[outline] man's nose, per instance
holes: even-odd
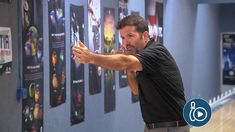
[[[126,44],[127,45],[131,43],[127,40],[123,40],[122,42],[122,46],[123,44],[126,48]]]
[[[120,47],[121,49],[125,50],[126,48],[126,46],[123,42]]]
[[[126,49],[126,41],[124,40],[122,40],[121,48]]]

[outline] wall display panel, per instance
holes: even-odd
[[[42,61],[43,55],[43,9],[42,5],[43,1],[41,0],[22,0],[21,6],[22,22],[22,28],[21,26],[22,31],[23,57],[23,86],[27,92],[27,98],[23,99],[22,106],[22,131],[27,132],[39,132],[43,131],[43,59]]]
[[[80,64],[74,60],[72,56],[72,51],[71,53],[71,113],[71,124],[75,124],[83,121],[84,119],[85,114],[84,105],[84,65],[82,64]],[[70,33],[71,43],[71,50],[72,48],[72,47],[79,43],[79,41],[84,42],[84,10],[83,6],[78,6],[70,4],[70,27],[71,35]]]
[[[222,80],[223,84],[232,85],[234,85],[235,83],[235,33],[222,33],[221,36],[222,54]]]
[[[104,8],[104,53],[107,54],[111,54],[115,52],[115,46],[116,48],[115,41],[115,12],[114,8]],[[115,110],[115,71],[105,69],[104,72],[104,105],[105,113],[110,112]]]
[[[99,0],[88,0],[88,27],[89,49],[97,53],[101,53],[101,34],[100,32],[101,28],[100,24],[101,16],[101,9],[100,11],[101,4],[100,6],[101,1]],[[101,67],[100,67],[93,65],[89,65],[89,92],[91,95],[96,94],[101,92]]]
[[[65,26],[64,7],[65,5],[64,0],[48,0],[48,11],[49,19],[48,17],[49,23],[49,57],[50,69],[49,67],[50,75],[50,106],[53,107],[57,106],[65,102],[66,96],[66,76],[65,69],[66,71],[65,58]]]
[[[12,70],[12,44],[11,29],[7,27],[0,27],[0,75],[6,74],[10,74]]]
[[[163,2],[152,0],[146,0],[145,7],[145,15],[148,22],[149,27],[149,31],[150,37],[154,39],[154,40],[162,43],[163,41]]]
[[[119,0],[119,6],[118,10],[119,18],[118,16],[119,20],[120,20],[127,16],[128,14],[128,0]],[[127,77],[127,72],[125,71],[119,71],[119,84],[120,88],[124,88],[128,86]],[[122,45],[121,47],[122,41],[121,36],[119,31],[119,50],[122,50]]]

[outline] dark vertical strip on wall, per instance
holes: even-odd
[[[71,118],[71,124],[75,124],[84,121],[85,116],[84,101],[85,97],[84,96],[84,65],[82,64],[80,64],[73,59],[72,52],[71,53],[71,108],[70,112]],[[84,42],[84,7],[82,6],[78,6],[70,4],[70,27],[71,35],[70,33],[71,43],[71,48],[76,45],[79,41]]]
[[[42,0],[22,0],[21,8],[22,18],[22,43],[23,47],[22,51],[23,57],[23,86],[27,92],[27,98],[23,100],[22,113],[22,131],[34,131],[41,132],[43,128],[43,60],[42,62],[43,54],[43,19],[42,15],[43,11],[42,4]]]
[[[155,1],[146,1],[145,8],[145,12],[146,20],[148,21],[149,27],[149,31],[150,37],[154,39],[154,40],[159,42],[162,43],[163,43],[163,3]]]
[[[101,32],[100,34],[101,25],[100,20],[101,22],[101,1],[99,0],[88,0],[88,39],[89,49],[97,53],[101,53]],[[92,95],[96,94],[101,92],[101,67],[100,67],[93,65],[90,64],[89,67],[89,93]]]
[[[110,54],[114,53],[116,47],[115,42],[115,35],[116,31],[115,26],[115,9],[113,8],[104,8],[104,45],[104,54]],[[115,88],[116,90],[115,83],[115,71],[105,69],[104,72],[104,101],[105,113],[110,112],[115,110],[115,97],[116,99],[115,92]]]
[[[127,16],[128,14],[128,0],[119,0],[119,1],[118,5],[119,3],[118,14],[118,19],[120,20]],[[125,71],[119,71],[119,84],[120,88],[124,88],[128,86],[127,77],[127,72]],[[119,32],[119,37],[118,35],[119,40],[118,42],[119,46],[119,50],[122,50],[122,40]]]
[[[49,77],[50,84],[50,103],[51,107],[55,107],[65,102],[66,98],[66,75],[65,70],[66,72],[66,68],[65,61],[66,63],[65,50],[65,4],[64,0],[57,0],[59,1],[54,0],[50,0],[48,1],[49,29],[49,53],[50,73],[50,79]]]

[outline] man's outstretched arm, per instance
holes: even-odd
[[[79,46],[75,47],[72,48],[73,52],[74,55],[76,60],[83,64],[92,64],[103,67],[103,68],[113,70],[119,70],[136,71],[142,71],[142,66],[138,59],[135,56],[131,55],[115,54],[107,55],[97,54],[89,50],[84,44],[80,42]]]

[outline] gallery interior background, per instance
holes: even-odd
[[[226,85],[221,85],[220,80],[220,32],[234,32],[235,10],[234,5],[232,0],[228,1],[216,0],[214,4],[207,0],[182,0],[178,1],[172,0],[164,0],[164,43],[173,55],[180,69],[183,78],[186,94],[188,100],[196,97],[200,97],[208,101],[225,91],[233,87]],[[102,85],[102,93],[91,96],[88,89],[88,82],[85,83],[85,120],[81,123],[71,126],[70,121],[70,89],[68,88],[66,94],[67,98],[65,103],[55,108],[51,108],[49,104],[49,76],[49,68],[44,68],[44,122],[43,131],[84,131],[88,132],[99,131],[108,131],[112,132],[129,131],[141,132],[144,128],[144,124],[142,120],[139,104],[131,102],[131,94],[129,88],[120,89],[117,82],[116,87],[116,107],[115,111],[104,114],[104,90]],[[13,44],[13,56],[12,73],[8,75],[0,76],[0,108],[0,129],[3,131],[21,131],[22,105],[22,101],[16,101],[16,89],[21,86],[22,70],[20,57],[22,53],[20,53],[22,47],[19,46],[19,30],[18,26],[19,21],[17,11],[19,10],[17,1],[13,0],[10,4],[0,3],[0,16],[5,19],[0,19],[0,26],[5,27],[11,27]],[[70,21],[69,17],[70,12],[69,7],[71,3],[78,5],[83,5],[85,14],[87,14],[87,4],[86,0],[76,1],[78,0],[69,0],[65,2],[65,25],[69,25]],[[145,16],[144,1],[129,0],[128,3],[129,12],[134,11],[139,12],[140,16]],[[43,32],[44,44],[48,45],[48,15],[45,10],[43,13]],[[66,54],[68,61],[70,54],[70,26],[65,26],[66,36]],[[117,4],[110,0],[102,0],[101,5],[101,10],[105,7],[115,8],[116,14],[115,16],[117,21]],[[70,79],[70,63],[66,62],[67,66],[66,70],[68,82]],[[49,55],[49,49],[44,45],[44,56]],[[44,67],[49,66],[49,59],[46,57],[44,59]],[[88,80],[88,66],[85,66],[85,80]],[[43,5],[44,10],[48,8],[48,2],[44,0]],[[87,29],[84,29],[84,35],[88,34]],[[87,15],[85,15],[85,25],[87,22]],[[85,37],[84,41],[88,43],[88,38]],[[118,76],[116,72],[116,83]],[[102,11],[100,16],[103,16]],[[69,84],[65,84],[69,87]]]

